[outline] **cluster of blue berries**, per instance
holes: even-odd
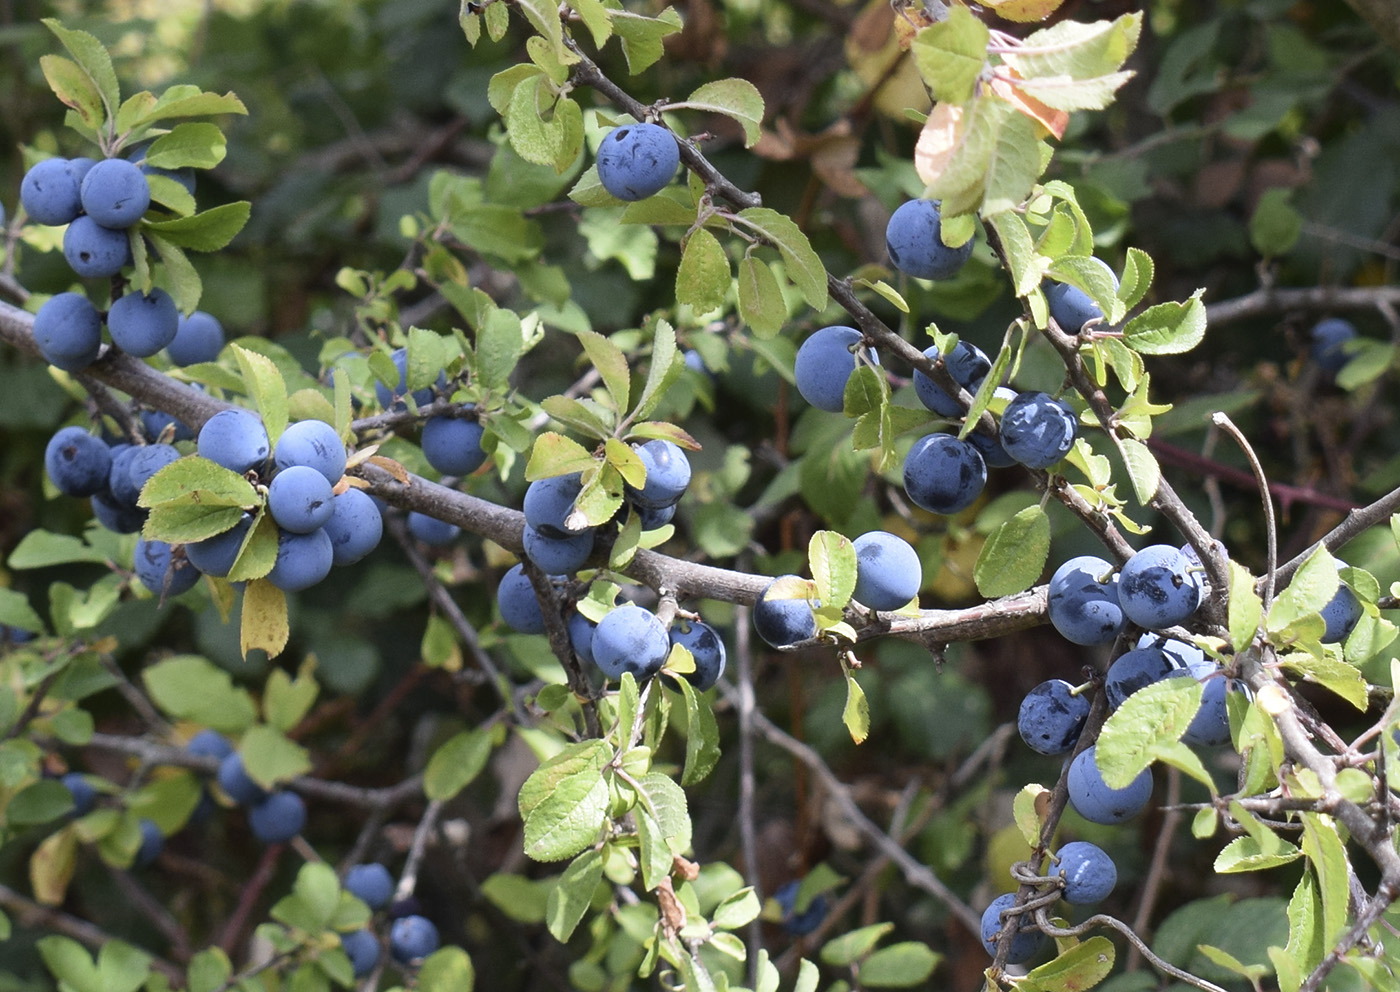
[[[87,775],[77,772],[68,772],[60,777],[60,782],[69,792],[72,802],[71,816],[84,817],[95,809],[98,797],[98,790]],[[153,863],[164,849],[165,837],[156,823],[148,818],[141,817],[138,822],[140,842],[132,862],[134,867],[145,867]]]
[[[308,816],[304,800],[297,793],[279,789],[268,792],[248,775],[242,757],[227,738],[209,729],[194,735],[187,748],[191,754],[214,758],[219,761],[216,782],[224,794],[236,804],[247,809],[247,822],[254,837],[262,843],[270,844],[290,841],[303,831]]]
[[[439,933],[435,925],[425,917],[410,912],[397,916],[391,902],[394,893],[394,879],[383,865],[372,862],[355,865],[346,872],[343,882],[345,890],[363,901],[374,914],[387,909],[392,920],[389,935],[390,957],[404,967],[414,966],[440,947]],[[381,942],[372,929],[367,927],[341,935],[342,948],[351,962],[354,976],[359,979],[369,974],[378,966],[382,956]]]

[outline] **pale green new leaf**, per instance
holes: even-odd
[[[759,234],[779,251],[786,265],[786,274],[813,309],[819,312],[825,309],[827,301],[827,272],[806,236],[790,218],[770,208],[746,208],[737,215],[738,222]]]
[[[749,81],[737,78],[727,78],[706,83],[697,89],[683,102],[671,105],[671,109],[688,108],[722,114],[736,120],[745,131],[745,147],[752,148],[760,138],[760,126],[764,112],[764,101],[758,89]]]
[[[1017,987],[1024,992],[1061,992],[1089,989],[1101,982],[1112,971],[1116,953],[1113,943],[1106,937],[1094,936],[1064,951],[1053,960],[1033,969]]]
[[[1262,616],[1262,600],[1255,590],[1255,577],[1246,569],[1231,559],[1230,564],[1230,588],[1228,622],[1232,644],[1236,652],[1244,651],[1252,642],[1257,632]]]
[[[731,282],[731,273],[729,260],[717,238],[705,228],[699,228],[691,233],[686,241],[676,275],[675,292],[677,304],[690,305],[697,314],[707,313],[722,307]]]
[[[227,153],[226,139],[220,128],[209,122],[185,122],[177,125],[168,133],[157,138],[144,152],[145,163],[153,167],[168,169],[194,168],[212,169],[223,161]]]
[[[1001,524],[982,547],[974,569],[974,578],[980,593],[985,597],[991,598],[1021,592],[1033,585],[1043,571],[1050,547],[1051,525],[1045,510],[1037,504],[1026,508]]]
[[[853,672],[847,670],[845,674],[847,691],[847,697],[842,716],[843,722],[851,736],[854,743],[858,745],[868,738],[870,727],[870,710],[868,701],[864,691],[856,680]]]
[[[1107,720],[1098,738],[1095,759],[1106,784],[1111,788],[1120,789],[1127,787],[1140,773],[1154,762],[1173,752],[1200,706],[1203,686],[1193,678],[1168,678],[1146,686],[1132,693]]]
[[[235,344],[229,346],[239,366],[248,394],[261,416],[271,444],[275,446],[288,421],[288,399],[286,385],[276,365],[270,358]]]
[[[251,212],[251,204],[245,200],[218,206],[192,215],[159,222],[146,222],[143,227],[144,232],[157,234],[167,243],[196,252],[213,252],[226,247],[247,223]]]
[[[679,377],[684,367],[684,363],[677,346],[675,331],[671,324],[663,318],[655,322],[652,340],[651,360],[646,382],[632,416],[638,419],[645,419],[655,410],[656,406]]]
[[[1161,470],[1153,454],[1146,444],[1133,438],[1119,438],[1115,436],[1115,441],[1122,456],[1138,501],[1140,505],[1147,506],[1156,494],[1161,478]]]
[[[745,255],[740,261],[738,267],[738,289],[737,298],[740,317],[757,337],[765,339],[774,337],[780,332],[787,318],[787,305],[780,285],[770,266],[753,255]]]
[[[1335,821],[1325,814],[1302,813],[1303,827],[1302,850],[1311,863],[1318,882],[1321,900],[1322,942],[1327,947],[1334,947],[1346,929],[1350,894],[1348,857]]]
[[[587,850],[578,856],[569,866],[549,893],[546,903],[546,922],[551,935],[562,943],[566,943],[589,907],[593,894],[602,878],[604,863],[599,851]]]
[[[42,22],[59,40],[72,57],[98,95],[108,118],[115,118],[121,102],[118,82],[111,58],[104,45],[94,36],[88,32],[66,28],[56,18],[45,18]]]
[[[1200,298],[1205,290],[1199,288],[1185,303],[1169,302],[1153,306],[1127,322],[1123,328],[1124,342],[1132,349],[1142,354],[1179,354],[1192,350],[1203,340],[1206,329],[1206,309]]]
[[[819,531],[809,540],[808,555],[812,575],[817,587],[817,594],[824,608],[842,608],[849,602],[854,591],[857,577],[857,558],[852,542],[845,536],[833,531]]]
[[[612,755],[605,741],[591,740],[569,746],[545,762],[527,779],[518,796],[518,805],[524,825],[525,854],[538,861],[557,861],[572,858],[590,846],[601,831],[607,812],[608,788],[601,771]]]
[[[919,73],[937,101],[958,104],[964,103],[972,98],[976,84],[987,62],[987,48],[990,41],[990,30],[965,7],[953,4],[946,19],[923,28],[916,34],[911,49]]]
[[[593,331],[584,331],[577,335],[579,340],[590,360],[598,371],[618,411],[627,411],[630,401],[630,371],[626,358],[620,348],[607,338]]]

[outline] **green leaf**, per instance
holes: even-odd
[[[747,886],[726,897],[714,911],[712,915],[712,925],[717,928],[729,930],[736,930],[746,926],[757,918],[762,909],[762,905],[752,886]]]
[[[768,264],[754,256],[746,254],[739,262],[737,293],[739,316],[759,338],[771,338],[778,334],[786,321],[788,313],[786,301],[777,278]]]
[[[989,598],[1021,592],[1031,587],[1043,571],[1050,547],[1051,528],[1048,516],[1038,504],[1024,509],[1000,525],[983,546],[974,568],[974,578],[980,594]]]
[[[278,668],[273,670],[268,677],[264,690],[263,702],[264,716],[268,723],[277,729],[286,732],[296,726],[311,708],[319,692],[319,688],[313,676],[315,662],[309,658],[301,667],[295,680],[289,677],[285,670]]]
[[[566,56],[563,39],[563,31],[558,4],[545,0],[521,0],[519,7],[531,25],[548,43],[561,62],[565,60]]]
[[[548,894],[554,889],[554,883],[529,879],[521,876],[504,873],[497,873],[488,877],[481,885],[482,894],[498,909],[509,918],[518,922],[532,924],[544,922],[547,916]]]
[[[101,95],[91,79],[77,63],[61,56],[49,54],[40,57],[40,67],[51,89],[61,102],[72,109],[87,127],[94,131],[102,130],[106,115]]]
[[[760,138],[760,126],[764,112],[764,101],[758,89],[746,79],[728,78],[706,83],[697,89],[683,102],[671,105],[671,109],[688,108],[722,114],[736,120],[745,131],[745,148],[752,148]]]
[[[731,273],[729,260],[717,238],[705,228],[693,230],[686,241],[677,271],[675,289],[677,303],[691,306],[697,314],[708,313],[722,306],[731,282]]]
[[[145,161],[149,166],[172,170],[186,168],[212,169],[223,161],[226,155],[226,139],[221,129],[212,123],[202,122],[189,122],[176,125],[170,132],[157,138],[145,151]]]
[[[271,446],[275,446],[288,421],[286,385],[276,365],[270,358],[234,344],[229,346],[238,364],[248,393],[263,421]]]
[[[166,272],[166,286],[181,313],[192,313],[198,306],[202,293],[202,280],[181,247],[143,225],[133,230],[141,232],[159,255]],[[139,247],[141,243],[138,237],[133,243]]]
[[[574,9],[591,33],[595,47],[601,49],[612,34],[611,11],[603,4],[602,0],[569,0],[569,6]]]
[[[54,565],[80,563],[108,564],[110,560],[105,553],[74,536],[34,530],[24,536],[11,554],[7,563],[10,569],[21,570],[49,567]]]
[[[593,331],[579,333],[578,338],[589,358],[602,377],[604,383],[618,411],[623,412],[629,408],[630,398],[630,370],[626,359],[621,350],[609,339]]]
[[[1330,655],[1314,655],[1301,652],[1291,652],[1281,659],[1281,668],[1293,675],[1323,686],[1350,703],[1360,711],[1365,712],[1369,705],[1369,691],[1365,678],[1357,668]]]
[[[259,505],[259,499],[252,485],[243,476],[198,455],[181,458],[166,465],[146,482],[139,497],[138,506],[149,508],[170,505],[201,505],[222,508],[251,509]]]
[[[646,382],[633,413],[634,418],[642,419],[649,416],[679,377],[684,367],[684,362],[677,347],[675,332],[671,324],[663,318],[654,322],[651,359]]]
[[[1302,230],[1302,217],[1290,203],[1291,190],[1279,186],[1265,191],[1260,197],[1249,223],[1250,240],[1256,251],[1266,258],[1274,258],[1288,254],[1296,244]]]
[[[1288,585],[1280,592],[1270,608],[1266,621],[1266,628],[1270,634],[1281,632],[1299,618],[1319,613],[1330,601],[1336,593],[1339,583],[1336,561],[1324,545],[1320,545],[1295,572]]]
[[[212,208],[195,214],[166,221],[146,222],[142,231],[158,234],[163,243],[199,252],[214,252],[226,247],[248,222],[252,205],[246,201],[237,201]]]
[[[850,932],[835,938],[824,945],[819,955],[822,962],[833,967],[849,967],[869,954],[879,940],[895,928],[894,923],[876,923]]]
[[[1025,221],[1020,214],[1011,209],[988,216],[985,221],[996,231],[1010,269],[1014,291],[1018,297],[1026,297],[1040,285],[1042,274],[1034,243]]]
[[[503,308],[492,309],[476,334],[477,373],[484,385],[493,390],[503,390],[507,388],[510,375],[514,370],[524,349],[524,338],[520,316],[513,311]]]
[[[1102,936],[1095,936],[1063,951],[1053,960],[1033,969],[1017,987],[1027,992],[1064,992],[1088,989],[1100,983],[1112,970],[1116,954],[1113,942]]]
[[[1167,758],[1178,750],[1176,746],[1199,708],[1204,687],[1193,678],[1167,678],[1132,693],[1107,720],[1098,738],[1095,759],[1105,783],[1113,789],[1123,789],[1156,760]],[[1210,776],[1200,769],[1206,785],[1211,783]]]
[[[123,132],[145,127],[162,120],[235,114],[245,115],[249,112],[240,99],[231,92],[221,95],[200,90],[197,86],[186,84],[168,87],[154,102],[144,99],[137,101],[144,94],[137,94],[124,104],[118,118],[118,130]],[[130,116],[125,112],[131,107]]]
[[[188,992],[214,992],[226,983],[232,973],[232,964],[226,953],[220,947],[210,947],[198,952],[191,958],[188,969]]]
[[[857,577],[857,557],[852,543],[848,537],[832,531],[818,531],[809,541],[808,553],[809,563],[817,589],[817,594],[824,608],[841,609],[849,602],[854,591]]]
[[[537,437],[525,473],[526,480],[530,481],[583,471],[594,466],[597,462],[590,453],[575,441],[555,432],[544,432]]]
[[[250,728],[242,737],[238,750],[242,757],[247,775],[265,789],[270,789],[279,783],[307,774],[313,769],[307,750],[276,729],[266,725],[257,725]]]
[[[550,934],[561,943],[567,943],[577,926],[588,909],[595,891],[603,876],[604,862],[599,850],[587,850],[578,856],[569,866],[549,893],[546,903],[546,921]]]
[[[1236,837],[1220,852],[1214,863],[1214,870],[1220,874],[1264,870],[1286,864],[1302,856],[1301,852],[1295,845],[1278,838],[1269,831],[1276,843],[1266,847],[1252,837]]]
[[[636,827],[638,846],[638,860],[641,871],[643,887],[647,892],[654,891],[671,872],[674,864],[672,851],[665,841],[662,829],[645,806],[637,806],[632,811]]]
[[[673,679],[673,684],[678,687],[684,698],[687,715],[686,755],[680,784],[687,786],[697,784],[705,779],[717,763],[720,756],[718,725],[709,703],[684,679]]]
[[[422,992],[473,992],[475,979],[474,967],[467,952],[459,946],[446,946],[429,955],[418,969],[415,987]]]
[[[1126,311],[1136,305],[1146,294],[1150,287],[1154,274],[1154,263],[1147,253],[1135,247],[1131,247],[1127,250],[1125,268],[1116,295]]]
[[[663,772],[652,771],[639,780],[638,795],[645,808],[651,813],[671,854],[683,854],[691,848],[692,828],[686,796],[681,786]],[[666,861],[669,866],[671,859],[668,854]]]
[[[41,618],[29,603],[24,594],[14,589],[0,588],[0,624],[13,628],[38,634],[43,633],[46,628]]]
[[[56,819],[73,809],[73,795],[62,782],[50,778],[34,782],[10,796],[4,810],[6,822],[15,826],[29,826],[46,823]]]
[[[69,937],[51,935],[38,939],[36,945],[49,971],[58,979],[76,992],[106,992],[105,985],[97,968],[86,949]]]
[[[927,979],[942,958],[921,941],[906,941],[878,949],[862,962],[859,967],[861,986],[873,988],[906,988],[921,984]]]
[[[518,806],[524,823],[525,853],[537,861],[556,861],[570,859],[595,842],[603,826],[608,806],[608,788],[601,771],[611,757],[611,751],[605,741],[593,740],[571,745],[545,762],[526,780],[519,793]]]
[[[1081,289],[1099,305],[1105,316],[1104,324],[1109,325],[1117,323],[1121,319],[1122,309],[1117,293],[1119,286],[1109,268],[1093,256],[1069,255],[1056,260],[1050,267],[1049,275],[1056,280]]]
[[[759,234],[770,244],[778,249],[786,265],[786,274],[813,309],[819,312],[825,309],[827,301],[827,274],[824,266],[806,236],[790,218],[770,208],[746,208],[737,215],[738,222]]]
[[[185,543],[203,540],[225,532],[238,523],[244,511],[238,508],[211,506],[198,503],[170,502],[152,509],[142,527],[142,533],[145,538],[165,541],[171,543]]]
[[[190,655],[177,655],[146,667],[141,673],[142,681],[155,704],[164,712],[177,719],[189,720],[225,733],[237,733],[252,725],[256,717],[256,707],[251,696],[246,690],[234,686],[231,678],[226,671],[201,657]]]
[[[1028,846],[1033,847],[1039,844],[1043,827],[1041,809],[1042,803],[1048,803],[1051,793],[1043,786],[1033,783],[1023,787],[1017,794],[1013,801],[1013,818]]]
[[[1124,14],[1113,21],[1086,22],[1067,20],[1029,35],[1022,46],[1004,55],[1004,60],[1020,74],[1019,88],[1050,106],[1065,110],[1101,109],[1107,105],[1113,92],[1133,75],[1119,70],[1136,46],[1141,29],[1142,14]]]
[[[919,72],[937,101],[962,105],[971,99],[987,61],[990,30],[965,7],[953,5],[946,20],[923,28],[915,36],[912,46],[914,60]]]
[[[99,96],[107,117],[114,118],[121,103],[117,77],[110,56],[105,47],[96,37],[84,31],[65,28],[56,18],[45,18],[42,22],[58,39],[73,58]]]
[[[1349,865],[1345,847],[1335,822],[1330,816],[1314,813],[1302,813],[1303,828],[1302,850],[1312,864],[1321,898],[1321,929],[1323,946],[1334,947],[1346,929],[1349,903]]]
[[[1230,586],[1228,619],[1231,641],[1236,653],[1248,648],[1257,632],[1262,616],[1262,601],[1254,587],[1255,579],[1247,569],[1232,560],[1230,564]]]
[[[1123,458],[1139,504],[1146,507],[1155,496],[1161,479],[1161,470],[1153,454],[1146,444],[1133,438],[1120,438],[1115,436],[1115,441]]]
[[[943,201],[942,209],[945,219],[972,213],[981,208],[984,214],[992,215],[1021,206],[1042,171],[1035,123],[1004,100],[983,96],[973,101],[944,170],[926,190],[926,195]]]
[[[670,7],[666,7],[657,17],[650,17],[623,9],[613,9],[611,17],[613,31],[621,39],[624,56],[627,62],[629,73],[635,75],[644,71],[659,60],[664,53],[663,38],[681,30],[682,24],[680,16]]]
[[[1126,323],[1123,329],[1123,340],[1127,346],[1141,354],[1179,354],[1192,350],[1203,340],[1206,329],[1206,311],[1201,299],[1204,289],[1195,292],[1186,303],[1168,302],[1151,307]]]
[[[440,746],[429,761],[424,776],[424,793],[430,800],[443,801],[452,799],[476,778],[485,767],[492,751],[491,732],[487,727],[479,727],[458,733]]]
[[[272,517],[264,508],[256,515],[228,577],[231,582],[245,581],[262,578],[268,574],[275,563],[279,542],[279,531]]]
[[[853,672],[846,670],[845,674],[847,693],[846,703],[843,709],[842,719],[854,743],[858,745],[868,738],[870,727],[870,714],[869,703],[863,690],[856,680]]]

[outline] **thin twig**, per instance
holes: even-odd
[[[1046,909],[1042,908],[1035,912],[1036,922],[1044,933],[1053,937],[1077,937],[1093,929],[1104,926],[1111,927],[1126,937],[1136,950],[1156,968],[1164,974],[1208,992],[1227,992],[1221,987],[1183,971],[1156,955],[1146,943],[1126,923],[1106,914],[1097,914],[1070,928],[1059,928],[1050,922]]]
[[[406,862],[395,891],[395,901],[402,901],[413,895],[429,837],[435,830],[444,805],[441,800],[433,800],[427,806],[414,834]]]
[[[1255,474],[1259,488],[1266,526],[1266,538],[1267,570],[1264,577],[1263,607],[1267,611],[1273,599],[1275,588],[1275,576],[1277,565],[1277,525],[1269,481],[1264,469],[1252,447],[1243,433],[1222,410],[1211,415],[1212,424],[1228,433],[1242,449]]]

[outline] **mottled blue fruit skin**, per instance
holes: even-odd
[[[583,661],[590,664],[594,663],[592,648],[593,635],[597,625],[582,614],[577,612],[571,612],[566,623],[571,646],[575,654]]]
[[[340,480],[344,473],[347,459],[344,443],[330,425],[322,421],[312,419],[299,421],[288,426],[279,438],[274,451],[274,464],[280,470],[298,466],[313,468],[333,485]]]
[[[411,511],[408,515],[406,521],[407,528],[412,536],[430,546],[444,546],[457,539],[461,531],[461,527],[416,511]]]
[[[227,577],[235,562],[252,522],[251,515],[246,515],[230,530],[204,540],[186,545],[186,555],[189,561],[204,574],[222,578]]]
[[[201,573],[187,561],[172,561],[172,546],[164,541],[142,538],[137,543],[134,555],[134,569],[141,583],[155,595],[163,597],[175,597],[191,589],[198,581]]]
[[[638,507],[641,529],[645,531],[655,530],[671,522],[676,514],[676,505],[656,509],[647,507]]]
[[[60,781],[68,790],[72,798],[74,816],[83,816],[92,811],[96,802],[97,792],[84,775],[74,772],[62,776]]]
[[[86,296],[73,292],[64,292],[54,296],[44,303],[34,317],[33,335],[44,359],[52,365],[66,371],[78,371],[96,361],[102,342],[102,321],[99,313]]]
[[[857,366],[857,359],[853,350],[863,338],[861,332],[849,326],[835,325],[820,329],[807,338],[800,347],[796,356],[794,374],[799,392],[809,404],[825,411],[839,413],[844,409],[844,393],[847,383]],[[873,351],[868,349],[867,353],[877,365],[878,361]]]
[[[1350,356],[1344,347],[1344,343],[1357,337],[1357,330],[1351,322],[1340,318],[1329,318],[1321,321],[1311,329],[1310,357],[1320,370],[1335,376],[1348,361]]]
[[[513,630],[523,634],[539,634],[545,632],[543,614],[532,585],[521,564],[516,564],[504,575],[497,589],[497,600],[502,618]]]
[[[1048,612],[1052,624],[1068,641],[1085,646],[1111,643],[1125,627],[1126,619],[1118,599],[1118,579],[1111,564],[1095,556],[1079,556],[1063,563],[1054,573],[1048,586]]]
[[[1066,902],[1075,905],[1085,905],[1101,901],[1110,895],[1117,881],[1116,865],[1106,852],[1090,842],[1075,841],[1064,845],[1057,854],[1057,864],[1051,871],[1064,877],[1063,896]]]
[[[827,915],[829,907],[825,893],[819,893],[811,899],[805,909],[800,912],[796,912],[796,901],[801,885],[800,880],[793,880],[786,883],[775,892],[773,898],[778,902],[783,914],[780,923],[784,930],[792,936],[804,936],[816,930]]]
[[[584,566],[592,552],[594,544],[594,532],[589,530],[567,538],[554,538],[543,535],[527,524],[523,531],[523,542],[525,555],[539,568],[549,575],[572,575]]]
[[[124,159],[114,158],[97,162],[88,170],[81,183],[80,196],[84,212],[100,225],[110,228],[127,228],[139,221],[149,207],[151,200],[149,183],[139,167]]]
[[[1010,467],[1016,463],[999,440],[996,440],[974,429],[965,439],[982,457],[988,469]]]
[[[264,843],[283,843],[299,835],[305,827],[307,816],[305,804],[300,796],[291,792],[276,792],[249,810],[248,815],[249,826],[255,838]]]
[[[378,964],[381,956],[381,948],[379,942],[369,929],[361,929],[353,932],[341,934],[342,949],[350,961],[354,978],[361,978],[370,974]]]
[[[111,466],[110,449],[101,439],[90,434],[81,427],[71,426],[60,429],[48,442],[45,452],[45,466],[48,476],[60,492],[71,497],[89,497],[106,491]]]
[[[430,465],[439,472],[445,475],[463,476],[472,473],[484,463],[487,457],[481,443],[484,433],[482,426],[475,420],[459,419],[447,417],[432,417],[427,420],[422,429],[421,444],[423,452]]]
[[[71,223],[81,213],[80,184],[70,168],[70,161],[64,158],[50,158],[37,163],[24,175],[21,185],[20,201],[30,219],[39,224],[57,226]]]
[[[161,443],[135,447],[127,465],[128,482],[138,495],[145,485],[156,473],[181,457],[180,452],[171,445]]]
[[[642,489],[627,488],[628,497],[634,505],[645,508],[658,509],[674,505],[683,497],[691,478],[691,468],[684,450],[672,442],[664,439],[653,439],[634,448],[646,471],[646,478]]]
[[[967,508],[979,497],[985,485],[987,476],[986,464],[975,448],[949,434],[930,434],[920,439],[911,447],[904,464],[903,479],[906,492],[912,502],[931,513],[952,514]]]
[[[714,628],[704,622],[681,619],[675,622],[668,633],[671,644],[680,644],[690,651],[694,659],[695,671],[681,674],[697,691],[704,691],[714,686],[725,670],[726,662],[726,650],[722,639]]]
[[[266,429],[257,415],[248,410],[231,409],[221,411],[205,422],[198,435],[197,448],[199,455],[240,474],[263,464],[272,452]]]
[[[899,271],[918,278],[940,280],[953,278],[971,255],[973,245],[971,240],[956,248],[948,247],[941,238],[941,213],[933,200],[918,199],[906,202],[896,209],[887,224],[886,237],[887,251],[892,262]]]
[[[1074,809],[1088,821],[1108,825],[1121,823],[1139,814],[1151,800],[1153,784],[1150,772],[1144,769],[1126,788],[1113,790],[1104,782],[1095,762],[1096,747],[1092,745],[1078,755],[1071,763],[1067,780],[1069,800]]]
[[[135,867],[145,867],[154,862],[163,849],[165,839],[158,826],[152,821],[146,818],[140,818],[139,827],[142,839],[133,862]]]
[[[1111,709],[1115,710],[1134,692],[1173,674],[1180,668],[1175,661],[1157,647],[1147,647],[1132,650],[1121,655],[1110,665],[1105,680],[1105,692]]]
[[[351,867],[347,872],[344,879],[345,889],[364,902],[372,910],[378,910],[387,906],[394,892],[394,879],[384,865],[377,863],[363,863]]]
[[[1154,633],[1144,633],[1137,641],[1135,648],[1155,647],[1160,650],[1179,668],[1195,669],[1202,665],[1212,669],[1214,663],[1209,660],[1202,649],[1193,644],[1177,639]]]
[[[266,577],[272,585],[287,592],[294,592],[306,589],[320,582],[328,575],[333,563],[334,554],[330,539],[323,527],[306,534],[296,534],[279,529],[277,554],[274,565]]]
[[[1130,621],[1146,629],[1156,630],[1182,623],[1192,615],[1200,605],[1202,592],[1198,569],[1178,548],[1167,545],[1151,545],[1135,553],[1120,570],[1119,585],[1119,600],[1124,612]]]
[[[221,789],[237,804],[250,806],[255,805],[267,798],[268,793],[247,775],[241,755],[235,751],[222,758],[216,778]]]
[[[381,511],[371,496],[358,489],[350,488],[334,497],[332,514],[324,529],[332,544],[334,566],[342,566],[352,564],[361,560],[377,547],[382,537],[383,523]]]
[[[198,732],[189,742],[186,747],[188,753],[195,756],[216,758],[221,761],[233,752],[233,745],[229,740],[217,731],[210,729],[206,729]]]
[[[1014,925],[1018,919],[1023,921],[1011,942],[1006,962],[1010,964],[1024,963],[1036,954],[1044,940],[1044,934],[1033,928],[1028,914],[1017,917],[1009,917],[1006,925]],[[1015,906],[1015,893],[1007,893],[997,897],[987,908],[981,918],[981,936],[984,947],[994,957],[997,951],[998,936],[1003,927],[1000,913]]]
[[[762,639],[772,647],[779,648],[810,639],[816,635],[817,625],[811,602],[804,596],[786,596],[784,587],[805,581],[794,575],[779,576],[766,587],[754,605],[752,615],[754,626]]]
[[[1020,394],[1007,405],[1000,423],[1001,441],[1007,453],[1019,463],[1034,469],[1044,469],[1060,461],[1070,450],[1077,434],[1077,420],[1070,407],[1042,392],[1025,392]]]
[[[1062,680],[1054,679],[1043,682],[1035,687],[1023,698],[1018,715],[1018,730],[1023,740],[1032,750],[1044,755],[1056,755],[1068,753],[1076,744],[1087,720],[1091,706],[1089,699],[1083,695],[1074,695],[1073,686]]]
[[[107,324],[114,343],[125,352],[136,357],[150,357],[173,342],[178,327],[179,313],[173,298],[162,289],[156,288],[148,294],[137,291],[127,293],[112,304],[108,313]]]
[[[403,964],[408,964],[426,957],[438,949],[440,940],[436,926],[424,917],[417,915],[409,915],[395,920],[391,927],[390,936],[390,950],[392,958]]]
[[[531,483],[526,490],[523,506],[526,523],[545,536],[560,538],[572,536],[578,532],[566,530],[564,523],[581,491],[581,477],[579,473],[539,479]]]
[[[857,559],[857,577],[853,595],[856,600],[873,610],[897,610],[909,604],[917,595],[922,582],[922,567],[917,552],[902,538],[884,531],[872,531],[857,537],[853,543]]]
[[[186,316],[180,315],[175,337],[167,346],[167,353],[173,363],[181,367],[217,360],[225,342],[225,331],[217,318],[204,311],[197,310]]]
[[[331,484],[321,472],[308,466],[294,465],[277,472],[268,488],[268,508],[275,522],[285,531],[296,534],[308,534],[324,526],[332,516],[334,495]]]
[[[406,349],[400,348],[391,353],[391,358],[399,373],[399,380],[393,392],[381,382],[376,381],[375,385],[376,395],[382,407],[388,410],[393,403],[398,410],[407,407],[400,399],[407,394],[407,360]],[[416,406],[423,406],[433,399],[434,387],[426,387],[413,391],[412,397]],[[436,382],[436,389],[446,389],[447,381],[445,372],[440,374]]]
[[[103,494],[97,494],[91,497],[90,504],[94,517],[102,527],[115,533],[129,534],[138,532],[143,528],[147,515],[147,510],[117,503]]]
[[[63,238],[63,254],[70,268],[78,275],[85,278],[106,278],[117,274],[132,259],[127,231],[104,228],[89,216],[79,216],[68,225]]]
[[[1329,602],[1322,608],[1321,613],[1326,625],[1321,641],[1325,643],[1340,643],[1349,635],[1359,621],[1364,612],[1361,603],[1350,588],[1343,584],[1339,584],[1337,591]]]
[[[945,368],[955,381],[970,392],[975,392],[980,382],[991,371],[991,361],[983,351],[970,343],[960,340],[944,361]],[[950,417],[961,416],[966,408],[921,371],[915,370],[913,380],[916,394],[925,407],[942,416]],[[924,356],[933,361],[937,361],[940,355],[939,349],[934,345],[924,350]]]
[[[639,682],[656,674],[665,662],[671,643],[665,627],[653,613],[634,604],[626,603],[612,611],[600,621],[593,633],[592,648],[594,663],[609,679],[616,680],[625,672],[631,672]]]
[[[618,127],[609,132],[600,143],[596,163],[599,180],[608,192],[619,199],[631,202],[651,196],[666,186],[675,174],[679,163],[679,147],[673,134],[664,127],[649,122]]]

